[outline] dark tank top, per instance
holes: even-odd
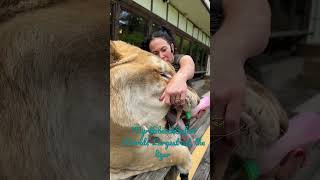
[[[174,60],[172,64],[176,72],[178,72],[178,71],[180,68],[180,62],[181,58],[185,55],[181,54],[175,54],[174,56]]]
[[[178,71],[180,68],[180,62],[181,58],[185,55],[183,54],[175,54],[174,56],[174,60],[172,64],[176,72],[178,72]],[[190,81],[191,80],[187,80],[187,82],[186,82],[188,86],[193,87],[190,85],[192,85]]]

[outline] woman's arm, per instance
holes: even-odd
[[[161,102],[163,99],[165,103],[171,105],[171,104],[182,105],[185,103],[186,94],[187,88],[187,83],[186,85],[187,80],[191,79],[194,75],[195,70],[195,66],[192,58],[188,55],[183,55],[185,56],[182,56],[179,62],[180,68],[176,74],[170,81],[161,97],[160,98]]]
[[[267,44],[270,34],[270,30],[271,12],[267,0],[223,0],[223,4],[224,20],[219,30],[213,35],[211,43],[211,48],[210,52],[213,59],[212,66],[213,73],[212,74],[211,93],[213,98],[214,106],[212,112],[214,116],[211,120],[224,120],[224,125],[221,127],[211,127],[216,134],[227,134],[227,138],[228,144],[223,141],[219,141],[214,144],[214,155],[216,164],[222,163],[217,167],[212,177],[219,180],[224,176],[224,171],[228,164],[229,159],[234,149],[239,143],[240,116],[242,111],[242,107],[245,94],[245,88],[246,78],[243,66],[248,57],[257,55],[263,51]]]
[[[245,89],[245,83],[246,79],[243,66],[248,57],[254,56],[262,52],[267,45],[270,34],[270,30],[271,12],[267,0],[223,0],[223,6],[224,20],[222,25],[218,31],[212,37],[211,55],[213,58],[212,68],[213,72],[213,82],[212,80],[213,87],[211,91],[215,106],[213,113],[217,116],[224,118],[225,122],[225,127],[226,133],[230,133],[235,132],[232,137],[237,143],[239,136],[239,126],[240,116],[242,109],[242,105]]]
[[[254,56],[262,52],[266,46],[271,32],[271,12],[267,0],[223,0],[223,6],[224,20],[222,25],[218,32],[213,36],[213,50],[217,52],[210,53],[214,55],[216,61],[221,61],[226,58],[219,58],[228,54],[239,57],[231,61],[240,60],[244,63],[248,57]]]
[[[180,68],[177,73],[176,76],[180,76],[185,82],[190,79],[193,78],[195,71],[195,65],[193,60],[191,56],[187,55],[183,55],[185,56],[182,56],[179,62]]]

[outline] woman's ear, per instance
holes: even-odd
[[[175,54],[174,53],[174,44],[172,42],[170,46],[171,50],[171,53]]]

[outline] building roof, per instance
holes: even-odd
[[[197,26],[205,32],[205,33],[210,34],[210,11],[209,13],[210,8],[210,4],[209,0],[169,0],[169,3],[176,7],[177,9],[189,19]]]

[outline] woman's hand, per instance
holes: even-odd
[[[180,60],[179,62],[180,68],[170,81],[165,90],[160,98],[160,101],[164,100],[165,104],[172,105],[183,106],[185,103],[187,89],[187,85],[186,82],[193,77],[195,69],[195,66],[192,58],[188,55],[184,55]]]
[[[183,106],[185,103],[187,89],[186,78],[178,73],[173,76],[160,98],[160,101],[163,101],[163,99],[165,103],[169,105],[174,105]]]
[[[217,60],[214,65],[213,86],[212,93],[214,105],[213,108],[214,117],[220,118],[224,120],[223,128],[218,128],[219,133],[226,135],[227,140],[229,139],[232,144],[236,145],[239,143],[240,125],[240,117],[242,110],[242,106],[244,98],[245,92],[245,86],[246,78],[242,63],[243,61],[235,59],[240,57],[235,57],[229,56],[228,59]]]

